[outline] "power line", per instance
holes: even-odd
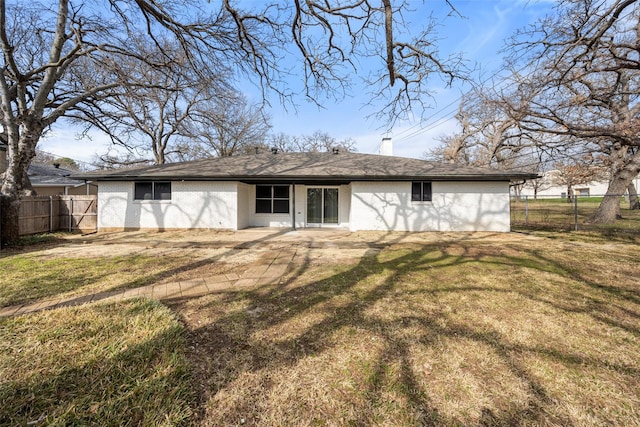
[[[406,136],[399,137],[398,142],[402,142],[433,129],[448,120],[452,118],[452,112],[448,112],[433,121],[435,122],[430,123]],[[458,103],[462,100],[462,96],[459,96],[450,103],[434,113],[434,116],[442,112],[453,104]],[[486,83],[499,75],[503,70],[497,70],[491,75],[480,82],[480,86]],[[421,125],[421,123],[416,123],[416,124],[399,133],[398,136],[410,131]],[[527,50],[523,49],[522,53],[514,59],[514,63],[516,63],[520,60],[527,54]],[[503,85],[507,78],[508,77],[504,77],[499,80],[496,87],[499,88]],[[519,74],[530,66],[527,64],[514,72]],[[632,10],[624,16],[619,18],[619,20],[624,20],[633,14]],[[524,75],[525,78],[530,76],[536,70],[532,70]]]
[[[37,149],[37,153],[41,153],[58,159],[63,158],[67,158],[72,160],[77,164],[82,165],[88,168],[95,168],[96,166],[95,164],[76,159],[73,158],[65,155],[65,156],[60,155],[46,151],[39,149]]]
[[[402,142],[435,128],[451,118],[450,113],[447,113],[424,127],[408,135],[402,137],[398,140]],[[595,150],[588,149],[581,152],[576,152],[553,156],[549,155],[549,160],[559,161],[581,155],[592,154]],[[507,78],[520,73],[530,66],[528,64],[506,76],[501,78],[493,87],[499,89],[504,88],[504,84]],[[510,169],[519,169],[542,164],[542,159],[530,164],[519,165]],[[481,85],[498,76],[502,70],[498,70],[488,78],[481,82]],[[512,156],[510,160],[535,154],[532,152]],[[462,95],[446,106],[437,112],[443,111],[454,103],[461,101]],[[532,75],[537,70],[531,69],[523,76],[526,78]],[[527,50],[513,60],[516,62],[523,58]],[[623,20],[632,15],[633,11],[624,16],[619,19]],[[414,129],[417,124],[408,129]],[[517,82],[512,82],[511,85],[515,84]],[[406,133],[407,130],[402,133]]]
[[[427,124],[408,135],[399,137],[398,142],[405,141],[418,135],[427,132],[453,117],[452,114],[456,111],[455,109],[445,112],[444,114],[437,118],[432,122]],[[432,117],[437,115],[443,112],[453,105],[457,104],[462,100],[463,96],[458,96],[458,97],[434,113]],[[499,75],[499,74],[505,70],[499,69],[485,79],[480,82],[480,86],[486,83]],[[416,124],[399,133],[398,136],[402,135],[422,125],[422,123],[416,123]],[[526,53],[523,53],[515,59],[517,61],[523,58]],[[502,85],[506,79],[505,77],[498,82],[498,86]],[[515,72],[519,73],[528,67],[525,64],[525,66]]]

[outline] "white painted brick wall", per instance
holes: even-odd
[[[350,226],[351,230],[441,231],[492,231],[509,232],[510,227],[509,182],[432,182],[433,201],[429,202],[411,202],[411,182],[352,182],[351,187],[351,211]]]
[[[98,228],[147,228],[154,229],[177,228],[194,228],[237,229],[237,182],[172,182],[172,201],[133,201],[134,182],[99,182],[98,201]]]
[[[350,186],[340,186],[340,226],[348,226],[353,230],[446,231],[510,231],[509,188],[508,182],[433,182],[433,202],[410,202],[411,182],[353,182]],[[237,229],[248,226],[291,227],[291,214],[255,214],[255,187],[235,182],[172,182],[172,201],[133,201],[134,182],[100,182],[98,196],[98,228],[148,228],[152,229],[183,228]],[[296,186],[296,226],[304,226],[305,216],[297,212],[306,212],[306,186]]]
[[[238,183],[237,206],[238,217],[237,220],[237,228],[240,229],[245,228],[249,226],[250,209],[249,207],[250,203],[249,202],[250,192],[251,186],[247,184],[242,183]]]

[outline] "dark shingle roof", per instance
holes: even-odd
[[[75,171],[51,165],[32,163],[29,167],[28,172],[29,176],[68,176],[74,173]]]
[[[75,173],[75,171],[50,165],[40,164],[30,164],[28,171],[28,175],[32,185],[35,186],[72,186],[84,183],[81,180],[69,178],[71,174]]]
[[[72,178],[105,181],[151,180],[232,180],[252,182],[267,181],[294,182],[298,183],[326,181],[345,182],[358,180],[363,181],[433,180],[486,181],[502,181],[516,179],[534,179],[536,174],[473,167],[391,156],[342,152],[338,154],[328,153],[266,153],[254,155],[235,156],[111,171],[99,171],[73,175]]]

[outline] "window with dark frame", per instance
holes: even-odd
[[[158,201],[163,200],[171,200],[171,182],[135,182],[134,196],[134,200],[154,200]]]
[[[411,193],[411,201],[432,201],[432,182],[427,182],[420,181],[418,182],[412,182]]]
[[[256,185],[256,213],[289,213],[289,205],[290,193],[288,185]]]

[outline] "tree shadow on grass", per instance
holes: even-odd
[[[508,284],[448,287],[429,281],[417,284],[422,290],[408,290],[402,287],[412,274],[481,265],[503,275],[523,266],[547,272],[572,274],[563,265],[531,251],[522,259],[497,257],[470,250],[464,241],[439,242],[386,259],[384,250],[363,257],[359,263],[315,280],[309,278],[310,268],[307,261],[284,283],[235,292],[231,290],[197,301],[176,298],[168,304],[184,317],[189,329],[190,353],[201,394],[200,421],[207,423],[217,416],[221,425],[244,421],[248,424],[285,424],[293,420],[293,415],[271,406],[267,396],[281,393],[289,373],[300,376],[301,365],[317,362],[311,373],[321,381],[335,376],[340,363],[324,365],[327,355],[340,355],[343,346],[347,365],[358,357],[349,354],[361,337],[370,337],[380,343],[372,353],[368,376],[355,380],[358,392],[340,390],[328,398],[314,423],[365,425],[384,424],[387,417],[403,416],[394,424],[429,425],[470,424],[504,425],[546,423],[573,424],[569,414],[559,413],[545,383],[536,376],[523,361],[522,354],[528,354],[562,364],[614,371],[623,375],[636,376],[639,368],[576,353],[553,343],[519,344],[489,326],[464,322],[447,312],[438,300],[432,300],[432,307],[416,305],[415,313],[401,315],[407,308],[398,308],[405,298],[422,296],[428,301],[436,293],[447,292],[463,298],[491,298],[494,292],[517,295],[532,302],[550,304],[544,298]],[[495,357],[502,371],[495,374],[519,385],[525,401],[509,402],[511,396],[478,396],[479,401],[489,401],[490,406],[454,416],[442,410],[440,397],[430,389],[430,379],[417,369],[414,362],[416,346],[426,349],[439,348],[441,342],[456,342],[460,340],[471,341]],[[306,408],[313,396],[302,392],[288,397]],[[352,343],[336,337],[344,330],[356,331]],[[571,308],[555,303],[552,308],[562,313],[571,313]],[[341,406],[343,413],[330,413],[331,405]],[[284,412],[278,420],[267,418],[279,410]],[[447,254],[447,249],[455,246],[456,255]],[[435,278],[426,274],[414,280]],[[590,306],[595,313],[602,307]],[[593,312],[594,321],[602,321]],[[270,379],[259,382],[256,377]],[[253,378],[257,383],[246,385]]]
[[[132,289],[157,283],[180,274],[190,272],[218,263],[237,249],[235,245],[226,251],[207,258],[188,262],[162,271],[138,274],[132,274],[131,279],[115,286],[107,286],[96,290],[91,288],[92,284],[109,278],[116,271],[126,271],[130,260],[140,255],[124,256],[118,256],[114,258],[108,258],[108,262],[116,263],[112,267],[98,271],[90,266],[86,268],[74,268],[67,272],[65,277],[61,277],[61,271],[47,272],[27,280],[21,285],[23,291],[6,296],[5,301],[0,307],[22,304],[30,304],[43,299],[53,299],[73,291],[83,294],[73,297],[65,298],[64,306],[81,304],[87,302],[86,292],[97,293],[92,301],[99,301],[113,296],[124,290]],[[245,242],[247,248],[266,242],[284,234],[289,230],[279,230],[262,237]],[[100,258],[89,258],[86,263],[100,263]],[[52,262],[71,262],[63,257]],[[118,268],[118,264],[122,264],[122,269]]]
[[[572,285],[562,290],[566,293],[560,298],[556,295],[539,295],[522,289],[523,294],[533,300],[544,303],[564,311],[586,314],[595,320],[640,336],[640,328],[637,323],[640,318],[640,298],[637,285],[635,289],[620,284],[608,283],[602,283],[590,274],[583,271],[582,266],[568,261],[562,261],[547,255],[542,250],[530,249],[523,254],[539,263],[538,271],[551,271],[573,281]],[[515,264],[519,259],[510,259]]]
[[[100,263],[101,259],[90,259],[86,261],[90,264],[84,269],[80,263],[76,269],[69,266],[68,271],[45,271],[37,276],[32,273],[28,276],[27,280],[21,281],[20,289],[5,296],[3,306],[7,306],[19,304],[30,304],[40,300],[60,298],[65,296],[66,305],[86,302],[87,293],[100,293],[93,301],[96,301],[110,297],[122,291],[156,283],[181,273],[195,270],[218,262],[224,255],[223,254],[196,261],[190,261],[172,268],[155,272],[144,272],[140,274],[137,268],[135,274],[130,274],[130,279],[116,285],[109,283],[108,279],[116,272],[121,273],[126,271],[136,256],[128,257],[108,258],[106,266],[100,268],[95,266],[95,263]],[[52,262],[75,263],[75,260],[67,260],[63,258]],[[93,284],[105,281],[105,285],[97,289]],[[72,293],[81,294],[73,297]]]

